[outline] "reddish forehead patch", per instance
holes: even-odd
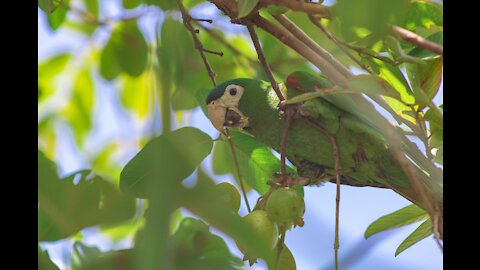
[[[290,87],[294,88],[299,86],[299,81],[298,77],[294,74],[289,74],[287,78],[285,83],[286,83],[287,88],[288,87]]]

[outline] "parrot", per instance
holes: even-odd
[[[424,208],[419,197],[407,176],[394,160],[388,148],[388,143],[385,137],[372,123],[368,118],[355,110],[356,104],[344,94],[333,94],[326,96],[322,96],[299,103],[298,110],[304,117],[294,117],[291,123],[286,143],[286,157],[296,168],[299,176],[309,179],[308,185],[318,185],[328,181],[335,182],[336,177],[335,164],[331,143],[327,135],[314,127],[307,121],[311,121],[320,126],[335,138],[338,150],[341,173],[341,184],[362,187],[390,188],[408,200]],[[280,153],[280,141],[286,120],[285,113],[278,108],[280,101],[270,82],[247,78],[237,78],[222,83],[211,89],[206,98],[207,114],[213,126],[221,132],[225,128],[236,128],[248,133],[265,145]],[[303,71],[296,71],[287,76],[286,80],[280,84],[280,89],[286,100],[304,93],[333,88],[334,84],[323,74],[313,74]]]

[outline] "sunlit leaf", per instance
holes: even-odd
[[[127,9],[131,9],[136,7],[143,3],[145,1],[141,0],[122,0],[123,6],[123,7]]]
[[[400,244],[396,251],[395,256],[397,256],[402,252],[413,245],[429,236],[433,234],[432,229],[432,223],[430,218],[426,220]]]
[[[392,229],[397,228],[428,218],[428,214],[424,210],[413,204],[412,204],[394,212],[387,215],[381,217],[369,225],[369,226],[365,232],[365,239],[377,233]]]
[[[410,30],[415,30],[418,26],[422,26],[428,28],[434,25],[438,25],[443,26],[443,7],[437,3],[430,1],[412,1],[405,15],[405,20],[403,25]]]
[[[141,75],[137,77],[133,77],[126,74],[122,77],[122,89],[120,95],[121,100],[123,105],[128,109],[136,113],[139,118],[144,119],[149,111],[153,111],[154,91],[154,80],[153,76],[155,76],[152,71],[148,70]]]
[[[99,12],[98,7],[99,9],[98,0],[84,0],[86,6],[86,10],[92,14],[96,17],[98,18]]]
[[[63,72],[71,57],[71,54],[67,53],[56,55],[38,64],[38,84],[42,91],[38,101],[41,102],[50,97],[56,91],[56,87],[55,83],[58,76]]]

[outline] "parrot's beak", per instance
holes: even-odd
[[[248,126],[248,118],[244,116],[236,107],[230,107],[228,108],[217,103],[211,103],[207,105],[208,109],[208,116],[214,127],[222,133],[224,126],[231,127],[238,127],[243,128]]]
[[[208,109],[207,113],[210,120],[212,124],[218,131],[222,132],[225,121],[225,120],[227,109],[226,107],[216,105],[213,102],[207,105]]]

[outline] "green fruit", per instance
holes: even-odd
[[[216,188],[219,193],[219,197],[223,204],[224,205],[231,209],[235,212],[239,212],[238,211],[240,207],[240,195],[236,187],[231,184],[227,182],[223,182],[217,185],[216,184]]]
[[[265,208],[267,212],[270,219],[275,222],[281,224],[288,224],[292,223],[295,225],[302,226],[303,222],[302,218],[304,214],[305,210],[305,204],[303,199],[297,191],[293,189],[287,188],[281,188],[274,191],[268,198]]]
[[[278,229],[277,225],[272,222],[268,217],[267,211],[262,210],[256,210],[246,215],[243,219],[257,234],[260,238],[264,240],[267,245],[272,249],[276,246],[278,238]],[[244,258],[249,260],[251,266],[256,259],[256,258],[251,255],[246,248],[240,245],[236,242],[238,248],[245,256]]]

